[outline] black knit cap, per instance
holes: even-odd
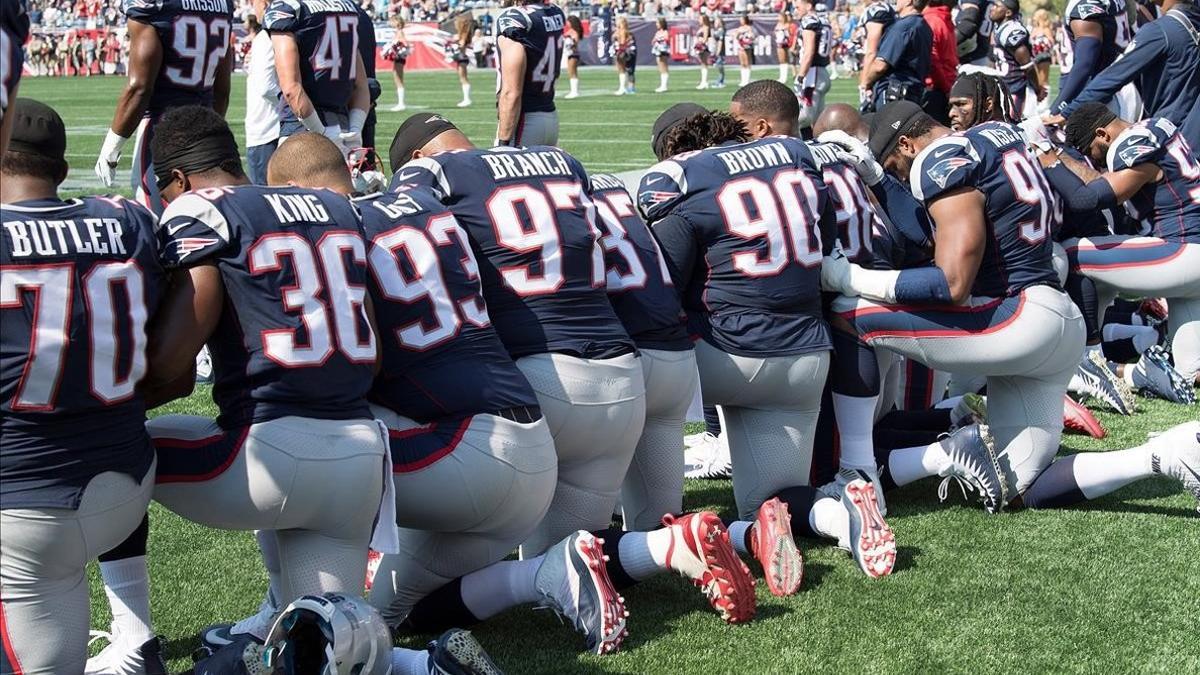
[[[413,114],[403,122],[397,130],[389,149],[389,162],[394,173],[412,158],[413,152],[423,147],[431,140],[444,132],[457,129],[455,125],[439,114],[426,112]]]
[[[57,112],[46,104],[27,98],[18,98],[7,113],[13,117],[12,130],[8,150],[39,155],[61,161],[65,161],[66,140],[65,125]]]
[[[881,161],[893,151],[901,137],[913,120],[924,114],[923,108],[911,101],[900,100],[891,102],[882,107],[871,120],[869,140],[869,147],[874,157]]]
[[[663,146],[667,132],[673,127],[690,117],[700,114],[706,114],[710,111],[696,103],[682,102],[674,105],[665,110],[654,122],[651,141],[653,150],[657,158],[663,159]]]

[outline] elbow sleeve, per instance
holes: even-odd
[[[947,279],[943,271],[935,266],[902,270],[896,282],[895,292],[897,301],[902,304],[917,303],[936,303],[949,304],[953,302]]]

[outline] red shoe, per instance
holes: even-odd
[[[794,540],[790,525],[790,515],[787,505],[777,498],[773,498],[760,505],[752,531],[752,549],[762,568],[770,592],[776,596],[787,596],[795,594],[802,584],[804,565],[803,557]]]
[[[1167,320],[1168,314],[1168,310],[1166,302],[1160,298],[1148,298],[1143,301],[1139,308],[1139,313],[1145,316],[1153,318],[1159,321]]]
[[[372,549],[369,549],[365,581],[365,590],[370,591],[373,585],[373,582],[382,559],[383,554]]]
[[[726,527],[715,513],[705,511],[676,517],[669,515],[664,516],[663,523],[672,532],[672,541],[666,557],[666,565],[689,579],[705,593],[710,604],[726,622],[733,624],[748,622],[756,615],[756,602],[753,579],[747,566],[743,563],[732,545]]]
[[[1097,439],[1104,438],[1107,434],[1105,428],[1094,416],[1091,411],[1077,402],[1069,396],[1064,396],[1064,428],[1073,432],[1085,434]]]

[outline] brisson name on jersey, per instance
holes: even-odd
[[[159,305],[167,279],[158,259],[153,215],[139,205],[121,198],[90,197],[63,202],[52,198],[3,205],[0,233],[0,451],[0,503],[5,508],[78,508],[86,484],[99,473],[116,470],[140,481],[150,467],[154,452],[144,428],[145,404],[135,389],[146,372],[147,324]]]
[[[687,332],[680,300],[657,242],[638,213],[631,197],[620,180],[610,174],[593,174],[591,178],[592,196],[598,215],[596,222],[602,234],[600,241],[607,267],[606,276],[607,292],[617,315],[639,348],[679,351],[693,348]]]
[[[231,44],[233,13],[231,0],[124,0],[123,8],[127,19],[153,26],[162,46],[162,58],[148,108],[150,114],[155,115],[169,108],[190,105],[212,106],[215,77],[219,63],[226,55]]]
[[[821,312],[820,268],[823,252],[823,227],[828,234],[825,239],[831,247],[836,227],[831,210],[826,210],[827,190],[809,149],[801,140],[777,136],[739,144],[730,144],[678,155],[655,165],[641,178],[637,205],[657,236],[688,315],[689,330],[725,352],[750,356],[802,354],[830,349],[830,334]]]
[[[429,189],[407,186],[398,191],[364,197],[354,202],[362,214],[371,273],[369,286],[381,342],[382,367],[368,398],[420,424],[537,404],[537,398],[492,328],[480,283],[479,269],[465,230]]]
[[[522,113],[555,111],[554,97],[555,82],[559,74],[562,59],[565,16],[560,8],[552,4],[525,4],[506,8],[497,19],[497,35],[505,37],[522,45],[526,53],[526,63],[521,105]]]
[[[1145,184],[1131,200],[1139,218],[1149,220],[1153,225],[1153,236],[1172,241],[1200,244],[1200,159],[1172,122],[1163,118],[1149,118],[1128,128],[1118,136],[1109,148],[1106,159],[1109,171],[1116,172],[1148,163],[1156,164],[1163,173],[1159,181]]]
[[[392,188],[408,184],[430,186],[468,234],[480,268],[485,299],[493,325],[513,359],[528,355],[556,352],[587,358],[607,358],[632,352],[634,347],[605,294],[605,262],[594,225],[594,210],[588,177],[579,161],[557,147],[533,146],[526,148],[473,149],[439,153],[407,163],[392,177]]]
[[[263,26],[271,34],[281,33],[292,34],[297,44],[302,87],[319,114],[327,113],[346,114],[357,76],[358,30],[359,15],[353,0],[272,0],[264,13]],[[284,119],[294,118],[294,114],[285,104]]]
[[[985,199],[985,248],[972,290],[972,296],[1005,297],[1016,295],[1025,288],[1036,285],[1060,286],[1051,262],[1052,238],[1056,207],[1051,189],[1037,161],[1029,151],[1018,127],[1000,122],[988,122],[934,141],[917,155],[910,172],[910,184],[916,197],[928,206],[940,197],[963,188],[978,190]]]
[[[374,336],[364,314],[367,270],[366,249],[358,213],[347,199],[330,191],[249,186],[197,190],[180,196],[164,210],[159,229],[161,257],[169,269],[211,264],[219,270],[225,291],[225,303],[214,333],[208,342],[214,364],[214,399],[221,412],[217,422],[226,430],[291,415],[328,420],[370,417],[365,396],[371,385],[375,351]]]

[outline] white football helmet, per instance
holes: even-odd
[[[290,603],[277,618],[266,640],[267,663],[273,672],[287,675],[317,673],[321,675],[389,675],[391,668],[392,642],[390,632],[382,617],[362,598],[334,593],[319,595],[305,595]]]

